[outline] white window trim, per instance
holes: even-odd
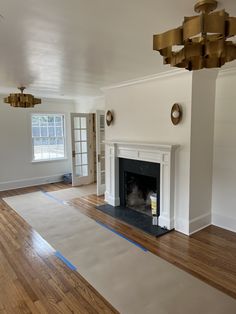
[[[66,121],[66,117],[65,113],[57,112],[33,112],[31,113],[30,114],[30,136],[31,142],[30,140],[31,146],[31,163],[34,164],[43,163],[58,162],[68,160],[67,151],[67,146]],[[33,115],[38,115],[45,116],[43,115],[52,116],[59,115],[63,116],[64,122],[64,157],[60,158],[48,159],[35,160],[34,157],[34,150],[32,132],[32,116],[35,116]]]

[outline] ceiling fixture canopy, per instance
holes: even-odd
[[[230,17],[228,13],[223,10],[211,13],[213,11],[217,8],[217,1],[213,0],[199,0],[194,7],[196,13],[202,13],[198,16],[185,17],[182,26],[172,30],[170,30],[162,34],[153,35],[153,49],[158,51],[163,56],[164,64],[169,64],[176,67],[185,68],[188,70],[198,70],[204,68],[215,68],[220,67],[226,63],[236,59],[236,44],[231,41],[232,37],[236,35],[236,17]]]
[[[10,106],[15,107],[27,108],[31,108],[35,106],[37,104],[41,104],[41,99],[37,98],[30,94],[27,94],[23,93],[25,88],[26,87],[18,87],[18,89],[22,92],[20,93],[10,94],[8,97],[4,98],[4,102],[10,104]]]

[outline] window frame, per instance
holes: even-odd
[[[45,112],[34,112],[30,114],[30,125],[31,143],[31,162],[34,163],[54,162],[57,161],[63,161],[68,159],[67,156],[67,145],[66,126],[66,118],[65,113],[55,112],[51,113]],[[64,117],[63,118],[63,122],[64,126],[63,132],[64,131],[63,135],[64,143],[64,157],[55,158],[41,159],[34,159],[34,144],[33,139],[34,139],[33,135],[33,131],[32,120],[33,116],[58,116],[56,115]],[[51,137],[46,137],[49,138]]]

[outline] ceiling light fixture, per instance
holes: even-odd
[[[35,106],[37,104],[41,104],[41,99],[37,98],[30,94],[23,94],[25,87],[18,87],[18,89],[22,92],[20,93],[10,94],[8,97],[4,98],[4,102],[10,104],[10,106],[15,107],[27,108],[31,108]]]
[[[216,68],[220,67],[226,63],[236,59],[236,44],[229,40],[232,37],[236,35],[236,17],[230,17],[228,13],[223,10],[211,13],[209,13],[217,8],[217,1],[213,0],[199,0],[194,7],[196,13],[202,13],[199,16],[185,17],[182,26],[172,30],[170,30],[162,34],[153,35],[153,49],[158,51],[163,57],[164,64],[169,64],[174,67],[185,68],[188,70],[198,70],[204,68]],[[181,46],[180,50],[176,50],[176,46]]]

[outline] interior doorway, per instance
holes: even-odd
[[[103,195],[105,191],[105,142],[104,144],[105,136],[105,112],[100,110],[95,113],[90,114],[84,113],[71,113],[71,128],[72,150],[72,186],[80,186],[95,183],[97,184],[97,195]]]

